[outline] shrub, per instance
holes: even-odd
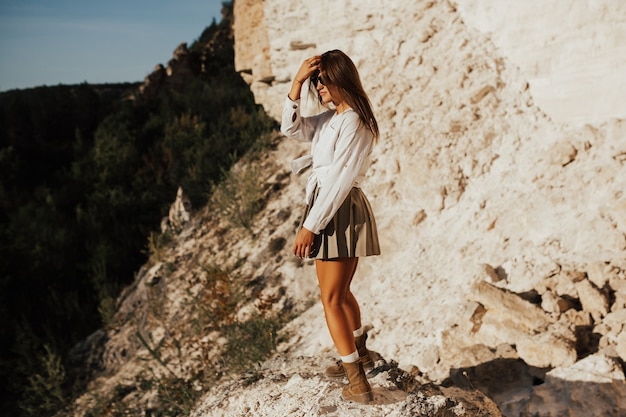
[[[62,364],[61,359],[49,346],[45,345],[45,352],[41,358],[41,369],[39,373],[32,374],[28,379],[28,383],[25,388],[25,394],[19,407],[29,415],[46,415],[63,407],[66,401],[63,392],[62,387],[65,380],[65,369]]]
[[[224,180],[214,188],[211,203],[212,207],[224,217],[229,223],[235,227],[243,228],[251,233],[255,217],[262,208],[262,184],[258,168],[251,164],[247,164],[236,170],[232,170],[226,174]]]
[[[232,370],[240,372],[250,368],[250,366],[265,360],[276,347],[277,333],[284,323],[280,317],[273,317],[265,318],[255,313],[249,320],[242,322],[237,322],[223,328],[225,334],[228,341],[225,353],[225,358],[227,366]]]
[[[163,260],[164,251],[166,246],[171,242],[171,236],[168,232],[162,233],[151,231],[148,237],[148,241],[145,248],[144,253],[146,254],[155,261],[159,262]]]
[[[194,320],[193,332],[219,329],[225,323],[232,323],[237,306],[244,299],[244,287],[241,278],[236,274],[230,273],[215,265],[199,265],[204,274],[204,283],[202,290],[194,297],[188,290],[188,294],[193,304],[195,321]]]

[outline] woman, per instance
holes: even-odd
[[[373,363],[365,344],[367,335],[363,330],[358,303],[349,287],[356,270],[359,257],[380,254],[376,225],[370,205],[359,187],[370,164],[370,155],[373,144],[379,135],[378,125],[372,111],[369,99],[362,86],[358,72],[352,60],[338,49],[305,59],[295,76],[283,110],[281,131],[288,137],[311,142],[311,154],[294,161],[294,171],[299,172],[311,164],[312,171],[307,184],[306,195],[307,207],[293,247],[293,254],[301,258],[316,258],[316,268],[327,325],[341,360],[338,364],[325,370],[329,377],[348,377],[348,384],[342,389],[343,399],[364,403],[374,400],[364,369],[373,367]],[[316,90],[321,104],[330,109],[313,117],[300,117],[300,100],[302,85],[308,79]]]

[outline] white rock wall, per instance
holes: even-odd
[[[539,0],[522,1],[480,0],[458,1],[460,14],[467,25],[487,35],[502,54],[519,67],[524,78],[528,79],[533,97],[538,106],[556,121],[583,123],[599,123],[612,117],[623,118],[626,114],[626,102],[623,98],[626,90],[626,2],[610,0],[580,1],[559,0],[546,2]]]
[[[592,321],[575,314],[561,315],[562,297],[585,298],[577,293],[581,279],[621,287],[626,270],[626,107],[620,99],[626,93],[624,55],[626,9],[617,2],[546,2],[487,1],[444,2],[422,1],[409,2],[248,0],[235,3],[237,69],[243,72],[258,102],[277,119],[293,75],[304,58],[338,47],[354,59],[375,108],[382,134],[364,191],[369,196],[378,219],[384,255],[362,260],[354,285],[366,322],[373,325],[371,347],[407,367],[416,366],[432,378],[446,378],[451,368],[489,361],[489,355],[466,356],[468,349],[475,346],[520,345],[517,354],[530,365],[568,368],[576,359],[572,330],[576,323],[600,327],[605,316],[623,310],[626,292],[616,293],[613,306],[600,299]],[[498,287],[518,293],[537,291],[543,298],[542,307],[551,319],[536,337],[519,322],[508,329],[495,308],[481,320],[476,319],[474,284],[500,270]],[[301,336],[296,352],[313,355],[333,349],[318,305],[293,324]],[[620,330],[605,333],[601,346],[615,355],[626,350],[618,341],[626,338]],[[263,4],[263,19],[245,14],[252,4]],[[514,416],[519,403],[507,409]],[[470,320],[482,325],[473,330]]]
[[[626,3],[612,0],[580,1],[557,0],[546,3],[540,0],[521,1],[511,0],[465,0],[452,3],[458,8],[459,16],[468,27],[487,36],[497,54],[509,60],[520,69],[521,76],[529,82],[533,99],[538,106],[555,121],[579,123],[600,123],[611,118],[624,118],[626,114],[626,100],[622,99],[626,93]],[[370,1],[322,1],[319,8],[302,2],[239,0],[235,3],[237,43],[236,66],[238,70],[254,69],[254,77],[248,77],[249,81],[267,79],[268,75],[275,77],[279,85],[290,77],[298,59],[314,51],[320,52],[332,48],[346,49],[354,57],[375,53],[376,49],[394,46],[385,43],[389,34],[403,32],[408,36],[423,38],[429,36],[429,30],[414,31],[409,27],[404,29],[384,18],[406,9],[409,18],[422,2],[384,3]],[[255,87],[256,93],[261,97],[275,89]],[[261,102],[269,107],[277,92]],[[301,49],[308,44],[314,47]]]

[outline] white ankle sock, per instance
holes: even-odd
[[[363,326],[362,326],[358,329],[353,331],[353,333],[355,337],[359,337],[359,336],[363,335]]]
[[[360,359],[359,358],[358,351],[355,350],[354,352],[349,355],[345,356],[340,356],[342,362],[347,363],[353,363]]]

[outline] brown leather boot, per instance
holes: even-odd
[[[363,333],[361,336],[355,337],[356,346],[359,356],[359,361],[363,364],[363,368],[367,370],[372,369],[374,365],[373,361],[369,352],[366,347],[367,333]],[[343,378],[346,374],[341,361],[337,361],[336,365],[331,366],[326,369],[325,373],[327,377],[334,378]]]
[[[352,363],[342,363],[342,365],[348,378],[348,384],[343,387],[342,394],[343,400],[352,401],[365,404],[373,401],[373,394],[364,371],[363,364],[359,361]]]

